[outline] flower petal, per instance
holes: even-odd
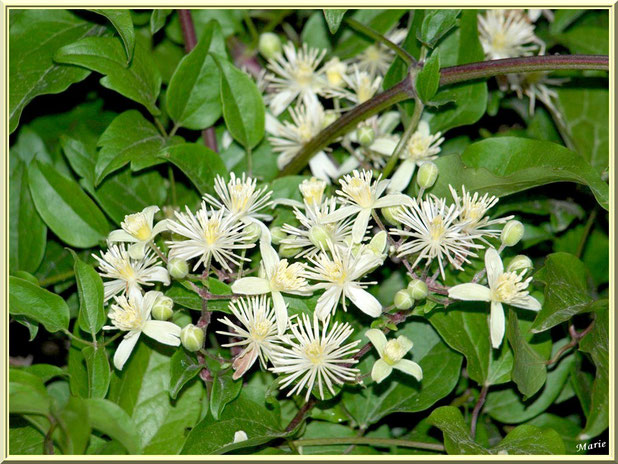
[[[272,292],[273,306],[276,318],[278,335],[283,335],[287,327],[288,323],[288,317],[287,306],[281,293],[279,292]]]
[[[122,229],[111,231],[107,239],[110,242],[137,242],[138,240],[134,237]]]
[[[118,346],[114,355],[113,360],[114,364],[117,369],[121,370],[128,359],[140,336],[140,331],[134,332],[129,332],[123,339]]]
[[[269,281],[263,278],[255,277],[246,277],[238,280],[233,283],[231,287],[232,291],[236,293],[247,295],[256,295],[265,294],[270,292],[270,285]]]
[[[497,251],[493,248],[488,248],[485,255],[485,265],[487,273],[487,277],[490,288],[493,288],[495,283],[500,275],[504,272],[504,269],[502,261]]]
[[[332,161],[325,152],[321,151],[316,154],[310,159],[309,164],[310,169],[312,173],[316,178],[321,179],[325,181],[330,184],[332,178],[338,178],[338,168]]]
[[[379,317],[382,313],[382,304],[372,295],[358,286],[352,285],[348,285],[345,289],[345,294],[354,304],[358,308],[365,313],[374,318]]]
[[[134,243],[128,247],[128,253],[130,257],[136,260],[140,260],[144,257],[145,251],[146,242],[142,241]]]
[[[389,365],[382,359],[379,359],[374,363],[371,374],[371,378],[377,383],[381,382],[387,377],[391,374],[393,368]]]
[[[397,337],[397,341],[400,345],[403,351],[404,349],[406,353],[411,350],[413,346],[413,342],[409,339],[406,337],[402,335],[401,335]]]
[[[262,259],[267,276],[271,277],[275,271],[279,262],[279,257],[277,253],[270,243],[271,237],[269,232],[268,237],[262,237],[260,240],[260,251]]]
[[[416,363],[410,360],[406,359],[402,359],[392,366],[394,368],[414,377],[420,382],[422,380],[423,376],[422,368]]]
[[[377,329],[370,329],[365,332],[365,335],[370,341],[376,349],[381,358],[382,357],[383,349],[387,342],[386,336],[381,330]]]
[[[518,298],[516,302],[510,302],[511,305],[517,307],[534,311],[539,311],[542,307],[541,303],[533,297],[529,295],[521,298]]]
[[[352,230],[352,238],[355,243],[360,243],[364,236],[367,231],[369,221],[371,214],[371,209],[361,209],[359,213],[354,222]]]
[[[342,289],[337,286],[332,286],[325,291],[319,298],[315,308],[315,313],[318,318],[323,322],[332,312],[333,314],[335,308],[341,297]]]
[[[401,205],[411,206],[413,202],[411,198],[407,195],[394,193],[396,194],[389,194],[377,200],[374,205],[374,208],[381,208],[395,206],[403,206]]]
[[[358,213],[362,209],[355,205],[347,205],[349,206],[344,206],[325,216],[322,219],[324,223],[328,223],[337,222],[347,218],[348,217]]]
[[[143,330],[144,334],[164,344],[174,346],[180,346],[180,338],[181,328],[172,322],[156,320],[150,320],[145,323]]]
[[[503,307],[501,303],[499,302],[492,301],[491,305],[490,322],[490,335],[492,343],[493,348],[499,348],[503,339],[505,331],[505,317]]]
[[[411,180],[414,173],[416,167],[416,163],[411,160],[404,160],[395,172],[391,178],[391,181],[388,187],[388,192],[401,192],[405,190],[409,184]]]
[[[144,278],[149,281],[156,281],[161,282],[166,286],[170,285],[169,273],[166,268],[160,266],[156,266],[151,268],[148,273],[144,275]]]
[[[151,235],[153,237],[164,231],[168,230],[169,223],[167,219],[165,219],[160,221],[153,227]]]
[[[374,142],[370,145],[369,149],[380,154],[384,156],[388,156],[392,155],[398,143],[397,139],[390,137],[379,137],[374,140]]]
[[[449,289],[448,294],[450,298],[466,301],[490,301],[491,297],[490,298],[491,293],[490,289],[479,284],[473,283],[466,283],[457,285]]]
[[[159,206],[154,205],[144,208],[142,212],[146,217],[151,229],[152,229],[153,219],[154,221],[154,215],[160,210]]]

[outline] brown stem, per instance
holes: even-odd
[[[592,330],[594,326],[594,319],[587,328],[580,332],[577,332],[572,324],[569,327],[569,332],[571,336],[571,341],[560,348],[556,353],[553,358],[546,362],[547,366],[557,363],[565,352],[574,347],[578,344],[580,340]]]
[[[288,433],[292,431],[301,423],[305,416],[312,408],[317,402],[317,400],[315,397],[311,397],[301,408],[288,425],[284,431]]]
[[[488,389],[488,385],[483,385],[478,399],[473,411],[471,419],[471,425],[470,429],[471,433],[471,437],[474,439],[475,438],[477,425],[478,417],[483,406],[487,395]]]

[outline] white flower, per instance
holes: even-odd
[[[119,330],[128,332],[118,346],[114,355],[113,361],[116,368],[121,371],[139,338],[142,333],[166,345],[179,346],[181,328],[172,322],[155,320],[151,320],[151,311],[156,299],[163,294],[157,291],[148,291],[143,297],[140,290],[131,290],[128,295],[128,300],[126,296],[115,297],[116,304],[112,304],[108,315],[113,325],[103,326],[104,330]]]
[[[327,184],[324,180],[313,177],[310,179],[306,179],[302,181],[299,185],[299,189],[302,195],[304,200],[308,205],[313,206],[321,206],[323,197]]]
[[[539,19],[541,15],[545,17],[549,23],[553,22],[554,18],[554,12],[550,9],[528,9],[527,14],[530,21],[535,22]]]
[[[339,88],[343,87],[346,83],[344,79],[347,69],[347,63],[340,61],[338,57],[334,57],[324,64],[321,71],[325,74],[327,82],[331,88]]]
[[[382,43],[377,43],[369,45],[355,59],[358,66],[362,71],[367,71],[371,75],[384,75],[388,70],[394,58],[394,52]],[[398,44],[404,40],[408,32],[406,29],[396,29],[385,36],[392,42]]]
[[[360,104],[372,98],[379,91],[382,81],[382,76],[371,76],[367,71],[362,71],[356,66],[354,66],[352,73],[348,75],[343,75],[343,80],[352,91],[341,88],[332,88],[327,92],[328,96],[335,97],[345,98],[356,104]]]
[[[458,222],[461,224],[463,233],[474,236],[486,243],[488,243],[483,236],[492,237],[498,237],[502,230],[486,228],[498,224],[503,224],[513,218],[513,216],[503,217],[505,218],[490,219],[487,213],[498,201],[498,197],[487,194],[481,196],[476,191],[472,196],[463,185],[461,197],[453,187],[449,184],[449,188],[455,205],[460,212]]]
[[[310,49],[307,44],[303,43],[302,49],[297,50],[291,41],[283,46],[284,56],[279,53],[268,61],[268,68],[275,74],[266,76],[269,81],[269,90],[273,90],[273,96],[269,100],[269,106],[275,116],[281,114],[294,100],[317,101],[317,96],[323,94],[326,87],[326,81],[322,73],[316,71],[327,50]]]
[[[234,254],[234,250],[251,248],[255,245],[246,243],[247,237],[244,231],[244,224],[238,221],[236,217],[224,214],[226,210],[208,211],[205,202],[202,202],[201,208],[194,215],[186,206],[186,213],[175,212],[176,220],[168,220],[169,231],[187,238],[187,240],[178,241],[174,240],[167,242],[170,249],[170,258],[177,258],[185,260],[189,260],[196,257],[200,257],[193,269],[197,269],[201,263],[209,263],[212,257],[226,270],[231,271],[228,262],[238,264],[241,258]]]
[[[317,381],[320,398],[324,400],[324,384],[334,396],[333,384],[341,385],[346,381],[354,381],[358,373],[358,369],[349,367],[359,361],[349,356],[358,351],[355,347],[361,340],[343,345],[344,341],[354,332],[350,324],[342,324],[336,321],[329,330],[329,319],[322,323],[321,329],[319,320],[314,315],[313,322],[307,314],[302,314],[290,328],[292,335],[284,338],[285,346],[278,347],[274,350],[272,359],[274,366],[270,370],[283,376],[280,380],[280,389],[286,388],[296,381],[296,385],[288,392],[287,396],[301,393],[304,388],[308,389],[304,399],[308,399]]]
[[[170,281],[168,272],[164,267],[160,266],[157,258],[148,250],[141,259],[134,259],[130,257],[125,245],[110,245],[107,252],[101,252],[101,256],[92,255],[99,263],[100,274],[103,278],[112,279],[108,281],[104,282],[104,300],[107,301],[113,296],[121,293],[128,293],[133,289],[140,289],[142,285],[154,285],[153,282],[161,282],[165,285],[169,285]]]
[[[409,229],[392,229],[391,232],[402,237],[410,237],[411,240],[399,247],[398,257],[413,254],[418,254],[413,266],[417,265],[422,259],[426,260],[426,266],[430,265],[433,260],[437,258],[441,275],[444,280],[444,261],[448,260],[456,269],[461,269],[462,262],[469,262],[467,256],[477,256],[471,249],[484,247],[473,242],[478,236],[468,234],[463,232],[464,224],[459,222],[460,211],[455,204],[447,206],[445,200],[431,195],[426,199],[418,201],[412,198],[412,208],[405,207],[395,213],[397,220]]]
[[[411,200],[407,195],[399,194],[388,195],[381,197],[390,181],[378,179],[372,183],[372,171],[362,171],[354,170],[352,175],[346,175],[340,180],[341,188],[337,193],[345,205],[327,216],[325,222],[333,222],[340,221],[352,215],[357,215],[352,230],[352,237],[354,242],[359,243],[365,235],[373,209],[400,205],[405,204],[410,204]]]
[[[240,430],[235,432],[234,437],[233,443],[237,443],[241,442],[249,440],[248,439],[248,437],[245,431]]]
[[[304,267],[302,263],[288,264],[287,259],[280,260],[278,254],[263,235],[260,241],[260,250],[262,258],[262,264],[265,277],[246,277],[236,280],[231,287],[234,293],[249,295],[271,294],[277,322],[277,330],[279,335],[283,334],[288,324],[287,308],[282,293],[287,293],[301,295],[307,295],[311,294],[304,275]]]
[[[316,258],[308,258],[316,269],[307,268],[307,278],[320,282],[312,286],[316,289],[324,289],[325,291],[319,298],[314,312],[322,321],[335,312],[338,302],[342,302],[344,311],[347,311],[346,298],[350,299],[360,310],[374,318],[382,315],[382,306],[378,300],[364,289],[370,284],[375,284],[375,282],[360,282],[359,279],[381,264],[382,260],[373,253],[360,252],[353,254],[351,246],[341,248],[331,245],[330,250],[332,258],[325,252],[320,253]]]
[[[388,188],[389,192],[401,192],[407,187],[411,180],[416,167],[421,165],[424,162],[436,159],[441,150],[440,146],[445,139],[441,136],[441,131],[431,135],[429,126],[426,121],[421,121],[413,135],[409,139],[407,144],[400,156],[403,161],[393,175]]]
[[[331,213],[335,211],[337,206],[335,197],[332,197],[320,205],[305,203],[305,208],[304,213],[299,209],[295,207],[294,212],[296,217],[303,227],[302,229],[288,224],[283,224],[283,231],[287,233],[289,237],[280,242],[292,248],[299,248],[303,250],[296,257],[308,256],[309,257],[315,256],[318,252],[324,249],[329,241],[336,246],[346,245],[346,239],[350,236],[352,227],[351,220],[347,219],[339,222],[325,222],[325,218]]]
[[[324,128],[324,118],[325,114],[322,105],[317,101],[303,101],[295,108],[290,108],[290,115],[293,122],[287,121],[282,122],[270,115],[266,114],[266,131],[274,136],[269,138],[273,152],[279,153],[277,164],[279,169],[283,169],[306,144]],[[320,151],[310,159],[309,166],[314,176],[330,183],[330,178],[337,178],[338,168],[324,151]]]
[[[110,233],[108,239],[109,242],[127,242],[132,243],[128,249],[129,255],[135,259],[141,259],[144,255],[145,246],[153,240],[155,236],[163,231],[167,230],[167,220],[159,221],[153,228],[153,221],[155,213],[159,211],[159,206],[150,206],[145,208],[142,212],[126,215],[121,225],[121,229],[115,230]]]
[[[255,220],[268,220],[273,219],[269,215],[258,212],[273,203],[269,201],[272,192],[266,187],[256,188],[257,180],[246,176],[244,172],[240,178],[232,172],[230,175],[230,180],[226,183],[224,179],[219,174],[215,179],[215,184],[214,188],[219,198],[218,199],[208,194],[204,194],[204,199],[210,204],[217,208],[223,208],[228,212],[244,222]]]
[[[408,351],[413,347],[413,342],[403,335],[387,341],[386,337],[383,332],[377,329],[370,329],[365,334],[377,350],[380,357],[374,364],[372,369],[371,376],[375,382],[380,383],[391,374],[394,368],[414,377],[420,382],[423,377],[422,369],[418,364],[410,360],[403,358]]]
[[[457,285],[449,289],[449,297],[466,301],[484,301],[491,302],[490,323],[490,334],[493,348],[498,348],[501,344],[505,331],[505,319],[503,303],[520,308],[538,311],[542,308],[540,302],[530,295],[527,289],[532,277],[522,280],[526,270],[522,270],[519,274],[515,272],[505,272],[502,261],[497,251],[493,247],[486,250],[485,263],[489,288],[476,283],[468,283]]]
[[[230,327],[234,332],[218,331],[217,333],[240,339],[240,340],[221,346],[226,347],[240,346],[245,348],[235,358],[233,362],[234,373],[233,378],[235,380],[241,377],[255,362],[259,358],[261,366],[266,370],[266,362],[274,345],[277,341],[277,334],[275,314],[269,301],[264,295],[260,297],[242,298],[230,302],[229,308],[240,324],[233,323],[227,316],[219,320]]]
[[[531,116],[534,112],[535,105],[537,99],[547,106],[550,109],[555,110],[554,100],[558,97],[557,92],[549,87],[561,85],[569,79],[563,78],[549,78],[547,72],[530,72],[532,73],[514,74],[506,75],[510,90],[514,91],[521,100],[525,94],[529,99],[529,112]],[[560,112],[555,113],[560,117]]]
[[[485,15],[478,15],[479,38],[487,59],[500,59],[531,55],[541,48],[541,54],[544,54],[544,43],[534,34],[534,26],[520,11],[512,10],[491,9],[486,11]]]

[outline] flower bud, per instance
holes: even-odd
[[[413,279],[407,286],[407,290],[411,297],[416,300],[422,300],[426,298],[428,294],[428,288],[425,282],[417,279]]]
[[[181,342],[184,348],[189,351],[194,352],[199,351],[203,347],[204,341],[204,331],[200,328],[192,324],[187,324],[181,331],[180,336]]]
[[[325,226],[321,225],[314,225],[309,231],[309,239],[316,247],[324,249],[328,248],[328,242],[331,237],[328,231]]]
[[[371,239],[368,246],[373,251],[378,255],[381,255],[385,253],[387,246],[387,235],[386,231],[380,231]]]
[[[324,112],[324,117],[322,121],[322,128],[324,128],[330,125],[337,120],[338,116],[336,112],[332,110],[328,110]]]
[[[282,46],[280,38],[275,34],[271,32],[267,32],[261,34],[259,38],[259,42],[258,47],[260,53],[267,59],[271,59],[277,54],[281,52]]]
[[[373,128],[369,126],[362,126],[357,129],[357,137],[359,144],[365,147],[369,146],[374,142],[375,136],[375,132]]]
[[[158,320],[165,321],[170,319],[173,315],[173,300],[169,297],[161,295],[155,300],[151,313],[153,318]]]
[[[427,189],[433,186],[436,181],[439,171],[439,170],[436,164],[430,161],[425,161],[427,162],[422,163],[419,169],[416,180],[418,185],[423,189]]]
[[[394,304],[397,309],[404,310],[411,308],[414,304],[414,300],[408,291],[404,289],[398,291],[395,295],[394,300]]]
[[[334,57],[326,63],[325,63],[324,67],[326,76],[328,82],[331,87],[342,87],[345,85],[344,76],[346,74],[347,66],[344,62],[341,62],[338,57]]]
[[[530,258],[524,255],[516,255],[510,262],[506,268],[507,272],[516,272],[521,270],[533,268],[533,264]]]
[[[270,228],[270,231],[272,239],[272,243],[275,245],[279,245],[283,239],[287,238],[287,234],[285,233],[281,227],[276,226]]]
[[[298,247],[290,246],[291,245],[282,244],[279,248],[279,253],[280,257],[285,258],[289,258],[294,257],[300,253],[302,252],[302,248]]]
[[[180,280],[185,278],[189,272],[188,263],[184,260],[177,258],[173,258],[168,261],[167,268],[170,276],[176,279]]]
[[[255,243],[261,236],[262,229],[256,224],[252,222],[245,226],[244,231],[247,238],[247,242],[250,243]]]
[[[395,206],[391,207],[381,208],[381,212],[387,223],[391,225],[396,226],[400,225],[400,221],[397,218],[397,214],[402,210],[402,206]]]
[[[503,245],[506,246],[511,247],[517,244],[522,238],[524,234],[524,228],[523,224],[519,221],[515,220],[511,220],[506,223],[501,233],[501,240]]]

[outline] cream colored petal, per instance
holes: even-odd
[[[499,348],[502,342],[504,336],[505,330],[505,317],[503,307],[501,303],[493,301],[491,304],[490,323],[490,336],[493,348]]]
[[[237,443],[248,440],[248,437],[245,431],[239,430],[240,431],[236,431],[234,435],[234,439],[233,443]]]
[[[165,219],[160,221],[153,227],[151,236],[154,237],[160,233],[164,231],[168,230],[169,223],[167,219]]]
[[[352,238],[355,243],[360,243],[368,229],[368,225],[371,214],[371,209],[361,209],[359,213],[354,222],[352,230]]]
[[[312,173],[316,178],[321,179],[325,181],[329,184],[331,183],[331,179],[338,177],[338,173],[339,169],[332,161],[325,152],[321,151],[312,157],[309,162],[309,166]]]
[[[382,359],[379,359],[374,363],[371,374],[371,378],[377,383],[380,383],[392,373],[393,368],[389,365]]]
[[[493,288],[495,283],[500,275],[504,272],[504,269],[502,261],[497,251],[493,248],[489,248],[486,252],[485,257],[485,263],[487,274],[488,283],[490,288]]]
[[[235,293],[247,295],[256,295],[265,294],[270,292],[270,284],[268,280],[262,278],[256,277],[246,277],[238,280],[233,283],[231,287],[232,291]]]
[[[413,342],[409,339],[406,337],[402,335],[401,335],[397,337],[397,340],[400,345],[405,351],[406,353],[411,350],[413,346]]]
[[[323,218],[323,222],[328,223],[337,222],[347,218],[348,217],[358,213],[361,209],[360,207],[353,205],[347,205],[349,206],[344,206],[340,208],[329,214]]]
[[[329,315],[333,313],[335,308],[341,297],[342,289],[336,286],[332,286],[326,290],[319,298],[315,308],[315,313],[318,318],[323,322]]]
[[[107,240],[110,242],[136,242],[139,240],[134,237],[122,229],[118,229],[111,232],[108,236]]]
[[[143,330],[143,333],[159,342],[167,345],[176,346],[180,346],[180,338],[181,328],[172,322],[156,320],[150,320],[145,323]]]
[[[145,275],[145,279],[149,281],[157,281],[162,283],[167,286],[170,285],[169,273],[165,267],[159,266],[155,266]]]
[[[279,258],[277,253],[270,243],[270,232],[268,238],[261,237],[260,242],[260,251],[265,270],[268,277],[271,277],[275,271],[279,262]]]
[[[283,112],[290,104],[296,97],[299,93],[286,90],[284,90],[277,93],[271,101],[269,105],[273,115],[277,116]]]
[[[395,206],[403,206],[401,205],[410,206],[412,203],[412,199],[408,195],[402,194],[390,194],[377,200],[373,207],[377,208],[381,208]]]
[[[400,165],[392,176],[388,189],[389,192],[401,192],[405,190],[409,184],[413,176],[416,167],[416,163],[411,160],[404,160]]]
[[[146,217],[149,225],[151,229],[153,224],[154,216],[160,209],[158,206],[154,205],[155,206],[150,206],[145,208],[142,212]]]
[[[114,364],[117,369],[122,370],[138,340],[141,332],[129,332],[123,339],[118,346],[114,355],[113,360]]]
[[[128,247],[128,253],[130,257],[136,260],[140,260],[144,257],[145,253],[145,250],[146,242],[141,241],[139,242],[134,243]]]
[[[277,325],[277,331],[279,336],[283,335],[287,327],[289,318],[286,304],[284,298],[280,292],[272,292],[273,308],[275,313]]]
[[[397,145],[398,141],[397,139],[384,137],[377,137],[374,141],[370,146],[370,150],[376,152],[385,156],[390,156],[394,151]]]
[[[383,350],[387,342],[386,336],[381,330],[377,329],[370,329],[365,332],[365,335],[376,349],[381,358],[382,356]]]
[[[374,318],[379,317],[382,313],[382,305],[375,297],[365,290],[355,285],[348,285],[345,289],[345,294],[354,304],[357,307],[366,314]]]
[[[466,283],[464,284],[460,284],[450,288],[448,292],[449,297],[465,301],[490,301],[491,297],[491,292],[489,288],[475,283]]]
[[[149,316],[153,306],[158,297],[163,295],[163,293],[158,291],[149,291],[144,295],[141,307],[143,308],[143,313],[145,317]]]
[[[517,302],[509,303],[513,306],[534,311],[539,311],[542,307],[541,303],[533,297],[529,295],[525,296],[527,297],[520,298]]]
[[[410,360],[406,359],[402,359],[392,366],[393,368],[401,371],[416,378],[419,382],[422,380],[423,376],[422,370],[420,366],[416,363]]]

